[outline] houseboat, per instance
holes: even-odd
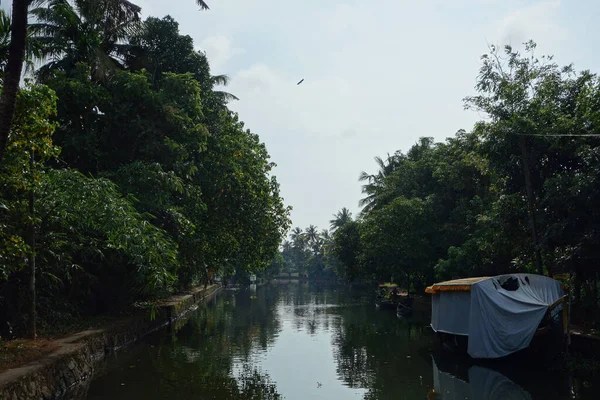
[[[565,296],[560,282],[545,276],[530,274],[511,274],[491,277],[466,278],[437,283],[427,288],[425,292],[432,295],[432,306],[431,326],[444,344],[455,349],[466,351],[473,359],[490,359],[503,357],[530,347],[534,338],[546,338],[539,341],[548,350],[547,345],[562,349],[562,339],[566,331]]]

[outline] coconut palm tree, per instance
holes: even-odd
[[[335,231],[343,226],[347,223],[352,221],[352,214],[348,208],[344,207],[334,215],[333,213],[334,219],[330,220],[330,227],[331,231],[335,232]]]
[[[307,242],[307,244],[312,252],[312,254],[316,256],[316,255],[320,254],[323,242],[323,240],[320,235],[316,226],[310,225],[305,231],[305,235]]]
[[[305,230],[306,237],[309,243],[313,243],[318,239],[319,235],[317,227],[313,225],[311,225]]]
[[[363,208],[361,212],[364,215],[369,213],[376,205],[376,197],[385,184],[385,179],[397,168],[401,161],[401,157],[396,154],[391,156],[388,153],[386,160],[384,160],[380,157],[375,157],[375,160],[379,167],[379,170],[376,174],[372,175],[362,171],[359,177],[359,182],[366,182],[362,187],[361,191],[367,196],[359,201],[359,206]]]
[[[27,32],[27,11],[30,0],[13,0],[12,5],[12,9],[10,31],[10,40],[8,45],[2,80],[2,92],[0,96],[0,162],[2,161],[6,147],[14,113],[14,109],[25,55]]]
[[[44,81],[52,71],[58,70],[67,72],[73,69],[77,63],[84,62],[91,66],[92,79],[101,79],[114,69],[123,65],[122,57],[127,46],[126,40],[139,26],[141,8],[126,0],[49,0],[42,6],[34,8],[30,12],[37,22],[30,25],[33,40],[42,60],[46,62],[37,72],[39,78]]]
[[[299,227],[295,227],[291,232],[290,237],[292,241],[292,243],[294,247],[298,247],[298,244],[303,243],[305,237],[304,234],[303,230]]]
[[[0,9],[0,71],[3,71],[8,58],[8,48],[10,43],[10,39],[11,23],[10,16],[2,9]]]
[[[282,248],[283,252],[290,252],[292,249],[292,243],[287,240],[285,240],[282,245]]]

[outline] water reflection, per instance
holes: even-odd
[[[88,399],[196,399],[200,398],[221,399],[280,399],[276,386],[267,372],[261,369],[259,363],[254,362],[255,355],[265,351],[275,340],[280,330],[280,323],[276,310],[279,291],[259,291],[261,295],[251,299],[249,291],[225,292],[205,307],[201,307],[182,324],[178,324],[167,336],[163,333],[151,338],[147,343],[119,356],[116,360],[111,361],[106,373],[93,381],[88,393]]]
[[[434,391],[430,392],[430,398],[434,398],[442,400],[474,400],[478,399],[499,400],[531,400],[531,396],[528,392],[505,376],[498,372],[482,366],[475,365],[470,367],[465,377],[461,377],[455,376],[451,373],[442,371],[433,358],[433,371]]]
[[[437,346],[426,321],[410,319],[398,320],[393,312],[375,311],[371,292],[296,282],[234,291],[223,291],[206,306],[202,306],[185,321],[179,323],[168,333],[162,332],[108,363],[107,371],[92,382],[86,399],[291,399],[431,399],[525,399],[534,398],[563,399],[570,398],[571,382],[564,374],[547,375],[547,371],[515,370],[514,364],[500,369],[466,363],[437,352]],[[574,398],[591,399],[591,394],[579,391]]]

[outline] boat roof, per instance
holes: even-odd
[[[379,284],[380,289],[381,288],[385,287],[389,287],[393,288],[394,287],[398,287],[398,285],[393,283],[382,283],[384,284]]]
[[[443,291],[470,291],[472,285],[485,280],[490,279],[490,277],[475,277],[471,278],[464,278],[452,280],[436,283],[426,288],[425,292],[427,293],[434,294]]]

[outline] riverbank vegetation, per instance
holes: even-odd
[[[42,329],[81,317],[124,312],[139,301],[149,301],[209,281],[216,274],[261,270],[272,260],[289,225],[289,208],[283,204],[267,148],[226,105],[237,98],[221,89],[229,82],[226,75],[212,75],[205,53],[196,51],[191,37],[180,34],[177,22],[172,17],[140,19],[140,8],[126,1],[108,0],[99,2],[54,0],[35,3],[30,12],[32,23],[28,26],[26,61],[33,69],[18,92],[8,143],[0,169],[0,337],[36,335],[36,315]],[[9,15],[1,14],[0,82],[6,87],[10,26]]]
[[[363,172],[360,176],[364,197],[361,201],[362,212],[353,220],[344,209],[335,215],[335,228],[327,247],[339,276],[350,281],[393,280],[421,294],[425,286],[439,280],[516,272],[528,272],[567,277],[572,276],[575,313],[580,313],[588,323],[598,313],[598,261],[600,257],[600,237],[598,205],[600,201],[600,79],[589,71],[577,72],[572,65],[560,66],[550,57],[535,55],[535,43],[529,42],[521,53],[512,48],[492,48],[483,56],[474,94],[464,99],[465,108],[478,111],[482,119],[469,130],[461,130],[441,143],[425,136],[405,152],[399,150],[383,158],[376,158],[380,169],[374,173]],[[292,249],[296,242],[292,236]]]

